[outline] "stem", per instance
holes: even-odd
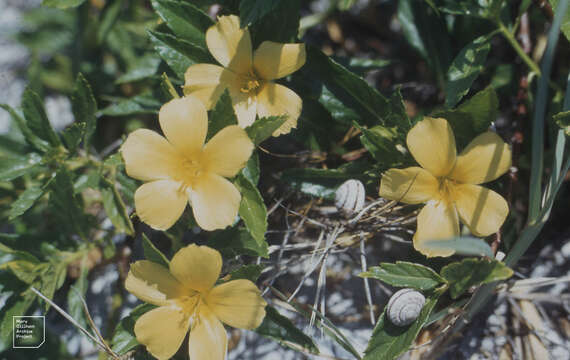
[[[503,23],[499,21],[498,24],[499,30],[504,37],[510,44],[517,53],[530,69],[539,76],[542,75],[541,71],[538,66],[524,51],[514,36],[506,27]]]

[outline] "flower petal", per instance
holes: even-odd
[[[429,201],[419,213],[417,220],[417,229],[413,238],[414,248],[421,253],[428,257],[441,256],[445,257],[453,254],[454,250],[442,250],[429,248],[429,241],[436,240],[443,240],[450,239],[459,235],[459,225],[457,212],[453,204],[449,204],[444,201]]]
[[[175,355],[182,343],[190,326],[190,320],[183,312],[176,308],[166,307],[163,306],[152,310],[142,315],[135,323],[134,330],[138,342],[145,345],[148,352],[159,360],[168,359]]]
[[[477,185],[464,184],[455,186],[455,199],[457,210],[462,222],[468,226],[472,233],[476,236],[484,237],[489,235],[498,231],[508,215],[509,209],[507,202],[502,196],[493,191]]]
[[[488,182],[494,180],[506,172],[507,172],[511,165],[511,152],[508,145],[496,134],[492,132],[486,132],[476,137],[461,153],[458,157],[455,167],[449,177],[461,183],[474,184],[479,184]]]
[[[209,309],[203,304],[200,309],[198,324],[191,329],[189,340],[189,354],[190,360],[225,360],[227,352],[227,335],[223,325]]]
[[[267,304],[261,296],[259,290],[254,283],[248,280],[240,279],[235,280],[216,286],[209,294],[206,300],[209,307],[221,321],[235,328],[250,329],[258,328],[265,316],[265,307]]]
[[[225,177],[233,177],[244,167],[252,152],[254,147],[252,142],[245,131],[237,125],[232,125],[226,127],[217,133],[205,146],[203,152],[203,161],[209,172],[212,172]]]
[[[257,110],[257,100],[255,95],[251,95],[232,91],[231,95],[233,107],[240,127],[245,128],[251,125],[255,121]]]
[[[453,131],[447,120],[440,118],[436,118],[424,117],[422,121],[418,122],[408,133],[407,138],[407,144],[410,151],[417,162],[424,168],[437,177],[448,175],[455,165],[456,157],[456,145]]]
[[[194,96],[200,99],[204,104],[208,110],[212,109],[226,88],[236,88],[235,90],[239,92],[239,87],[235,74],[219,66],[211,64],[196,64],[190,66],[187,70],[185,74],[184,94]]]
[[[379,194],[381,197],[409,204],[418,204],[430,200],[439,198],[438,191],[438,181],[430,172],[420,167],[410,167],[405,169],[390,169],[382,175]]]
[[[144,184],[137,189],[134,196],[136,212],[140,219],[154,229],[159,230],[165,230],[171,227],[181,216],[186,206],[188,199],[185,193],[180,190],[180,183],[169,180],[159,180]]]
[[[236,187],[230,182],[224,178],[214,173],[209,173],[201,178],[192,189],[190,197],[194,216],[199,226],[205,230],[210,231],[218,229],[222,229],[233,224],[237,215],[240,206],[241,196]]]
[[[207,133],[208,123],[207,111],[202,102],[198,99],[192,96],[187,96],[182,98],[172,100],[161,107],[159,114],[159,119],[160,125],[168,141],[179,151],[187,155],[193,155],[201,150]]]
[[[153,131],[145,129],[139,129],[129,134],[120,151],[125,162],[126,171],[129,176],[139,180],[147,181],[170,178],[176,173],[179,162],[179,155],[171,144],[163,137]]]
[[[298,119],[301,113],[302,107],[302,100],[295,92],[284,86],[270,82],[266,82],[263,86],[257,96],[257,112],[260,117],[288,115],[287,121],[278,129],[273,134],[273,136],[277,136],[289,133],[292,128],[296,128]]]
[[[182,284],[174,277],[170,274],[169,269],[158,264],[147,260],[142,260],[131,264],[130,269],[125,282],[125,288],[138,298],[145,302],[160,306],[166,304],[168,299],[172,299],[181,295],[184,289]]]
[[[175,254],[170,263],[170,271],[174,277],[183,284],[190,288],[200,292],[206,292],[210,290],[218,279],[222,265],[222,259],[220,253],[216,250],[206,246],[199,246],[192,244],[181,249]]]
[[[285,44],[268,41],[264,41],[256,50],[254,54],[253,62],[256,73],[262,78],[266,80],[271,80],[284,77],[298,70],[305,64],[306,58],[305,44]]]
[[[223,66],[239,74],[244,74],[250,71],[252,67],[252,45],[249,30],[240,28],[240,18],[234,15],[228,16],[220,16],[217,23],[206,31],[206,41],[208,49],[215,59]]]

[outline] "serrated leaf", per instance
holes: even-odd
[[[147,54],[141,58],[124,74],[119,77],[115,82],[117,84],[122,84],[142,80],[151,77],[156,74],[160,64],[161,59],[154,54]]]
[[[245,279],[249,280],[253,282],[256,282],[260,275],[264,267],[263,265],[249,264],[250,265],[245,265],[236,270],[232,271],[230,274],[230,280]]]
[[[270,306],[265,307],[266,315],[261,325],[255,330],[258,334],[276,341],[282,345],[295,348],[296,347],[300,347],[314,354],[318,354],[319,352],[318,348],[309,336],[305,335],[301,330],[297,329],[293,323],[287,318],[279,314],[277,310]]]
[[[377,279],[395,287],[407,287],[419,290],[430,290],[435,288],[439,285],[447,281],[430,268],[424,265],[401,261],[397,261],[395,264],[387,263],[381,263],[379,267],[371,267],[365,272],[358,275],[362,277]]]
[[[240,17],[241,27],[244,27],[253,23],[255,23],[269,13],[277,8],[277,7],[282,0],[266,0],[262,1],[252,0],[242,0],[240,3]]]
[[[446,107],[451,108],[455,106],[468,92],[473,82],[479,75],[483,71],[487,56],[490,50],[489,36],[480,36],[463,48],[453,61],[447,72],[446,96],[445,103]]]
[[[259,144],[268,138],[287,121],[287,116],[283,115],[284,116],[276,116],[264,117],[257,120],[251,125],[245,129],[248,135],[255,145]]]
[[[103,206],[108,217],[114,226],[117,232],[132,235],[134,234],[134,227],[129,217],[126,207],[117,190],[112,184],[108,184],[107,186],[101,189],[101,193]]]
[[[355,125],[362,133],[360,140],[364,147],[369,151],[376,161],[383,164],[391,165],[403,160],[404,154],[398,150],[397,145],[400,145],[403,150],[404,146],[399,141],[398,129],[395,127],[389,128],[379,125],[373,127],[369,129],[364,128],[355,123]]]
[[[44,194],[44,189],[39,186],[33,186],[26,189],[11,205],[9,213],[9,219],[10,221],[24,214],[28,209],[32,207],[35,202]]]
[[[354,175],[349,174],[333,169],[316,169],[309,168],[305,169],[286,169],[281,176],[281,180],[289,185],[293,188],[311,196],[322,197],[328,199],[334,199],[336,190],[341,183],[351,178],[354,178]]]
[[[79,6],[85,2],[87,0],[43,0],[42,5],[45,6],[57,8],[62,9],[74,8]]]
[[[168,259],[150,240],[143,232],[142,237],[142,242],[144,255],[147,260],[154,262],[163,266],[169,268],[170,263]]]
[[[114,26],[117,22],[120,16],[121,10],[123,6],[124,0],[115,0],[107,3],[100,18],[101,20],[99,26],[97,30],[97,44],[102,45],[106,39],[108,35]]]
[[[64,283],[67,272],[67,263],[61,261],[59,262],[49,263],[44,269],[40,276],[40,282],[39,291],[50,300],[54,297],[55,293]],[[45,313],[47,313],[51,305],[47,302],[43,303]]]
[[[71,98],[72,102],[72,109],[75,119],[75,121],[80,122],[85,124],[84,144],[84,148],[88,151],[91,138],[95,131],[97,123],[96,113],[97,111],[97,105],[91,88],[89,84],[82,74],[80,73],[77,77]]]
[[[146,304],[142,304],[131,310],[129,315],[121,320],[115,329],[111,341],[111,346],[113,351],[120,355],[123,355],[139,345],[134,332],[134,328],[136,321],[145,313],[155,308],[155,305]]]
[[[241,174],[236,177],[235,183],[239,188],[241,195],[241,201],[239,211],[239,215],[244,222],[248,230],[256,241],[261,245],[265,243],[265,233],[267,230],[267,210],[262,197],[257,187]]]
[[[144,93],[128,99],[122,100],[103,109],[100,113],[101,115],[114,116],[126,116],[140,114],[157,114],[162,104],[152,93]]]
[[[454,250],[457,255],[469,255],[486,256],[492,258],[494,257],[492,249],[484,240],[473,237],[458,237],[449,239],[425,242],[426,248],[437,250]]]
[[[237,119],[233,107],[231,98],[229,94],[229,90],[227,88],[222,94],[213,108],[208,117],[208,128],[207,139],[209,139],[221,130],[227,126],[232,125],[238,124]]]
[[[22,107],[27,126],[36,136],[50,144],[53,148],[61,145],[59,138],[53,129],[45,112],[44,105],[42,99],[34,92],[31,89],[27,88],[22,95]]]
[[[260,177],[260,173],[259,158],[258,154],[255,150],[252,155],[247,162],[244,168],[242,169],[241,174],[246,178],[253,184],[257,186]]]
[[[87,220],[77,197],[74,193],[74,189],[71,175],[66,168],[61,168],[57,173],[54,180],[50,186],[51,191],[49,201],[50,205],[54,211],[54,215],[59,221],[62,230],[72,233],[77,233],[82,239],[87,239],[86,231],[88,230]]]
[[[0,157],[0,181],[9,181],[17,178],[25,174],[35,171],[41,164],[41,157],[37,154],[31,153],[27,155],[20,157]]]
[[[155,49],[160,56],[178,76],[179,78],[184,79],[184,74],[189,66],[198,63],[212,63],[213,61],[208,52],[201,48],[183,39],[177,38],[169,34],[163,33],[156,31],[146,30]]]
[[[566,136],[570,136],[570,111],[564,111],[566,112],[561,112],[553,116],[553,118],[557,125],[563,130],[566,135]]]
[[[513,274],[513,271],[503,263],[495,260],[485,259],[479,259],[469,258],[462,261],[450,264],[442,268],[441,274],[449,283],[450,296],[455,299],[461,295],[471,287],[489,283],[496,281],[509,279]]]
[[[12,119],[16,124],[18,128],[24,137],[26,142],[38,150],[44,152],[49,149],[49,145],[47,141],[43,140],[34,134],[30,129],[23,118],[11,107],[5,104],[0,104],[0,108],[4,109],[6,111],[10,114]]]
[[[153,0],[152,5],[157,13],[178,38],[188,40],[189,43],[196,45],[203,49],[206,49],[205,34],[206,30],[214,24],[211,18],[202,11],[190,3],[176,0]]]
[[[487,130],[491,123],[498,117],[498,109],[499,103],[497,95],[493,88],[489,87],[484,90],[479,92],[453,110],[449,110],[437,111],[430,116],[435,117],[439,117],[447,119],[454,131],[457,144],[461,147],[465,146],[477,135]]]
[[[394,325],[387,319],[386,312],[386,307],[379,318],[365,352],[364,360],[390,360],[396,358],[407,350],[415,339],[423,326],[427,321],[429,316],[437,302],[441,292],[436,290],[431,296],[426,297],[426,302],[415,322],[407,326],[401,327]]]
[[[62,136],[65,144],[70,153],[74,153],[77,149],[82,140],[85,135],[86,131],[86,123],[82,123],[76,122],[69,126],[62,132]]]
[[[266,258],[268,257],[268,247],[267,242],[259,243],[254,239],[247,229],[243,228],[233,228],[225,230],[217,231],[210,237],[207,245],[218,250],[226,257],[231,257],[241,255],[260,256]]]

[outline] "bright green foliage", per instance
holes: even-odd
[[[566,111],[557,114],[553,116],[553,118],[556,123],[560,128],[564,130],[565,134],[570,137],[570,111]]]
[[[367,271],[358,275],[361,277],[372,278],[380,280],[392,286],[399,287],[408,287],[420,290],[431,290],[447,281],[430,268],[419,264],[401,261],[397,261],[395,264],[385,263],[381,263],[379,267],[369,267]]]
[[[206,139],[208,140],[216,134],[221,130],[227,126],[232,125],[237,125],[237,119],[233,109],[232,102],[227,88],[222,94],[220,98],[210,113],[208,117],[208,131]]]
[[[246,227],[252,236],[258,243],[261,247],[265,243],[265,233],[267,230],[267,211],[263,199],[256,186],[248,179],[244,175],[239,174],[236,179],[235,183],[241,192],[241,202],[239,210],[239,215],[245,223]]]
[[[449,282],[450,296],[455,299],[460,296],[472,286],[490,283],[496,281],[509,279],[514,272],[503,263],[495,260],[469,258],[459,262],[452,263],[446,266],[441,271],[441,275]]]
[[[276,129],[277,130],[287,120],[287,116],[277,116],[265,117],[257,120],[251,125],[245,129],[253,143],[257,145],[270,137]]]

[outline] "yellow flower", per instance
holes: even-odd
[[[168,268],[147,260],[138,261],[132,264],[125,283],[126,289],[143,301],[159,306],[140,317],[135,323],[134,330],[137,339],[152,355],[161,360],[171,358],[179,349],[188,331],[190,331],[189,344],[189,355],[191,360],[221,360],[225,358],[227,350],[227,336],[222,322],[236,328],[253,329],[260,325],[265,315],[266,304],[256,286],[249,280],[233,280],[214,287],[221,271],[222,259],[219,252],[209,247],[192,244],[178,251],[172,259]]]
[[[413,239],[415,249],[427,256],[449,256],[453,254],[453,250],[435,250],[427,247],[426,243],[432,240],[442,240],[451,238],[459,235],[459,219],[469,228],[472,234],[483,237],[498,231],[508,214],[509,209],[506,200],[495,192],[478,185],[496,179],[507,171],[511,164],[511,152],[507,145],[499,136],[492,132],[487,132],[477,136],[457,157],[454,133],[446,119],[425,117],[410,130],[407,136],[408,149],[421,167],[411,167],[404,169],[389,169],[382,177],[380,187],[380,196],[410,204],[426,203],[418,215],[416,232]]]
[[[288,115],[288,120],[274,132],[273,137],[288,133],[295,127],[302,108],[302,100],[296,93],[286,87],[272,81],[286,76],[296,71],[304,65],[306,57],[304,44],[285,44],[265,41],[253,52],[248,28],[241,29],[239,16],[220,16],[218,23],[209,28],[206,33],[206,43],[211,54],[223,67],[211,64],[197,64],[190,66],[186,72],[184,90],[185,94],[191,94],[201,99],[208,109],[212,108],[225,89],[228,87],[239,125],[243,128],[253,124],[257,113],[260,117]]]
[[[207,112],[200,100],[190,96],[173,100],[161,107],[159,114],[159,124],[167,139],[152,130],[140,129],[131,133],[120,150],[125,161],[127,175],[146,182],[136,190],[134,197],[136,211],[141,220],[155,229],[167,230],[180,218],[189,200],[192,207],[194,216],[199,226],[206,230],[222,229],[233,223],[238,212],[241,196],[236,187],[226,179],[235,176],[243,167],[253,151],[253,145],[245,131],[236,125],[226,127],[219,132],[204,146],[208,125]]]

